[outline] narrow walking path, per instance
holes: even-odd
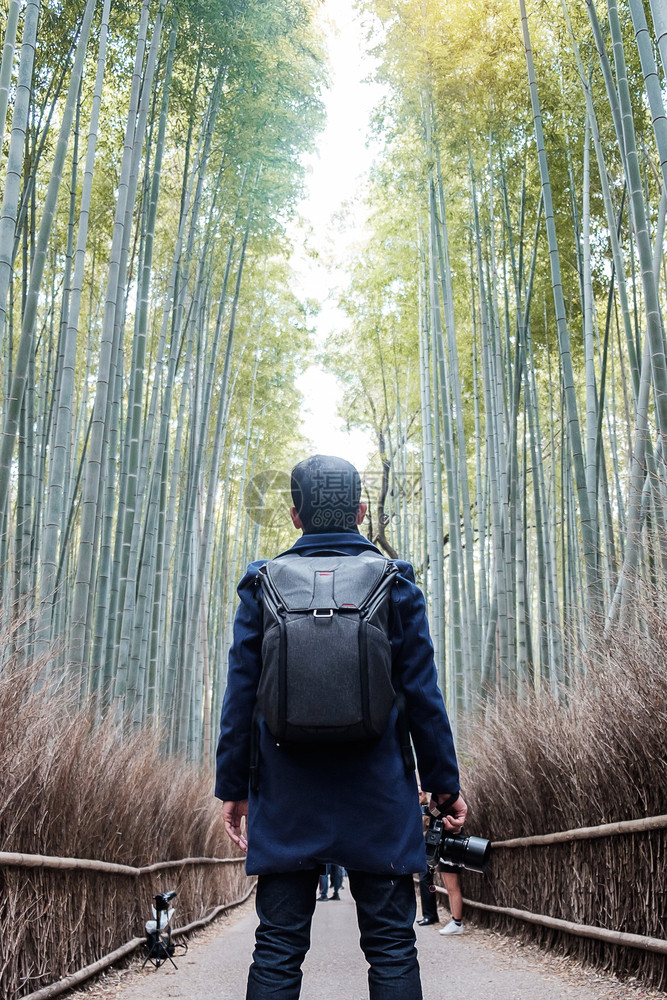
[[[552,957],[532,947],[521,947],[513,939],[504,939],[488,931],[468,927],[465,934],[457,937],[441,937],[436,926],[416,928],[425,1000],[441,1000],[448,996],[461,1000],[647,1000],[667,996],[640,987],[636,988]],[[256,923],[252,900],[245,904],[236,922],[209,929],[202,938],[192,941],[187,955],[178,959],[178,971],[167,967],[139,971],[139,965],[73,995],[74,1000],[175,1000],[243,1000]],[[340,902],[329,901],[317,905],[313,923],[312,946],[305,963],[301,1000],[365,1000],[367,996],[367,965],[360,950],[354,905],[346,890]]]

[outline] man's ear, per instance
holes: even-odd
[[[291,519],[294,526],[297,530],[303,531],[303,525],[298,513],[296,507],[290,507],[290,513]]]
[[[356,524],[360,525],[363,521],[367,511],[367,503],[360,502],[357,513],[356,520]]]

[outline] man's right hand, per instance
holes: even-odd
[[[248,799],[237,801],[223,801],[222,808],[224,823],[226,831],[232,840],[247,854],[248,845],[246,837],[242,834],[242,819],[248,815]]]
[[[453,833],[459,833],[464,824],[468,809],[463,797],[459,794],[458,798],[448,807],[447,814],[443,816],[443,824],[445,829]],[[445,794],[431,796],[431,805],[440,811],[440,803],[446,801],[449,796]]]

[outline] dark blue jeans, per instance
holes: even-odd
[[[370,967],[368,975],[370,1000],[423,1000],[415,942],[414,922],[416,914],[416,902],[412,875],[392,876],[348,871],[350,891],[356,903],[361,945]],[[260,922],[256,932],[256,945],[249,973],[246,1000],[299,1000],[302,976],[301,966],[310,945],[310,927],[316,900],[318,872],[314,869],[300,872],[258,876],[256,906]]]

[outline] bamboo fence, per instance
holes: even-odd
[[[94,860],[0,851],[0,884],[5,902],[0,924],[10,962],[3,974],[2,995],[42,1000],[61,994],[128,956],[145,942],[145,936],[133,937],[120,946],[112,946],[148,918],[153,894],[169,888],[177,888],[179,910],[189,922],[171,932],[173,936],[186,935],[211,922],[215,917],[247,900],[255,887],[242,868],[245,857],[190,857],[137,867]],[[168,877],[171,871],[174,884],[147,882],[145,876]],[[219,869],[220,875],[202,873],[202,869]]]
[[[53,984],[27,995],[23,1000],[48,1000],[52,997],[57,996],[78,985],[117,962],[125,958],[131,954],[146,942],[146,936],[134,938],[97,961]],[[254,883],[247,892],[240,898],[230,903],[218,906],[204,917],[189,923],[179,928],[172,929],[172,937],[177,937],[189,934],[207,925],[223,913],[240,905],[248,899],[255,888]],[[207,859],[213,863],[215,859]],[[196,861],[201,862],[201,858]]]
[[[476,910],[517,920],[551,930],[611,945],[637,949],[657,955],[667,956],[667,939],[586,924],[520,908],[475,900],[465,897],[463,902]],[[192,857],[139,867],[111,863],[88,859],[67,858],[7,852],[0,852],[0,867],[90,872],[108,875],[137,877],[165,870],[203,865],[233,865],[243,862],[243,858]],[[619,822],[492,842],[493,851],[513,850],[640,834],[667,829],[667,814]],[[123,945],[74,973],[70,973],[57,982],[25,995],[26,1000],[47,1000],[82,982],[133,952],[145,941],[145,937],[134,937]],[[204,916],[172,932],[174,936],[186,934],[208,923],[221,913],[245,901],[253,891],[253,884],[243,895],[231,902],[220,905]],[[436,887],[437,892],[446,895],[444,887]]]
[[[463,897],[464,904],[478,910],[505,915],[520,920],[585,938],[612,944],[622,945],[660,954],[667,955],[667,940],[659,939],[641,935],[611,930],[590,925],[586,925],[510,907],[493,906]],[[436,886],[436,892],[447,895],[447,890],[443,887]]]
[[[540,943],[552,948],[574,951],[587,960],[594,960],[618,971],[622,968],[637,972],[658,985],[663,983],[667,974],[667,938],[659,906],[655,905],[664,893],[665,869],[662,831],[667,830],[667,814],[491,842],[493,852],[491,869],[483,879],[469,872],[463,877],[475,879],[478,899],[464,896],[464,904],[480,913],[502,930],[511,929],[516,919],[531,926]],[[617,929],[636,917],[632,901],[637,894],[644,899],[645,919],[640,922],[662,931],[663,937]],[[583,844],[604,838],[610,842],[605,850],[586,850]],[[643,858],[644,864],[630,871],[627,857]],[[563,910],[571,917],[590,914],[598,923],[565,918]],[[498,861],[497,852],[511,851],[511,862]],[[627,893],[618,892],[618,877],[625,882]],[[539,848],[555,848],[546,860]],[[649,838],[657,832],[660,842],[653,844]],[[435,886],[439,894],[447,896],[444,886]],[[565,885],[570,887],[569,899],[562,890]],[[617,927],[600,926],[603,922]],[[609,958],[609,948],[616,954]],[[522,906],[510,905],[520,901]]]

